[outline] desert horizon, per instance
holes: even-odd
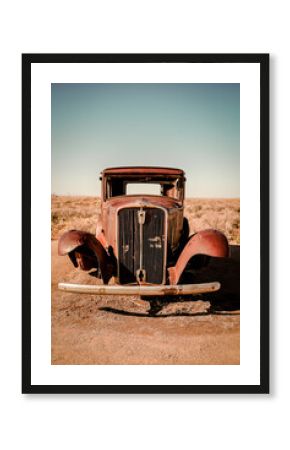
[[[191,234],[206,228],[213,228],[222,231],[227,237],[231,245],[240,245],[240,198],[188,198],[184,200],[184,215],[188,218]],[[90,232],[95,233],[96,224],[101,212],[100,208],[101,200],[100,196],[84,196],[62,195],[52,194],[51,199],[51,240],[58,239],[61,233],[70,229],[78,229]]]

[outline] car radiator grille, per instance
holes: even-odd
[[[118,270],[119,280],[121,284],[143,282],[155,284],[160,284],[165,282],[164,278],[165,250],[165,229],[164,211],[159,208],[124,208],[118,212]]]

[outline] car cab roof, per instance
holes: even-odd
[[[102,171],[102,176],[117,175],[137,175],[168,176],[173,176],[177,177],[184,176],[184,171],[180,169],[174,168],[163,167],[151,166],[122,166],[124,167],[119,167],[107,168]]]

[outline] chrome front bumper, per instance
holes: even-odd
[[[82,294],[103,295],[134,295],[155,296],[178,295],[195,295],[212,292],[216,291],[220,289],[220,282],[210,282],[212,283],[192,284],[170,285],[89,285],[65,283],[59,283],[58,288],[63,291]]]

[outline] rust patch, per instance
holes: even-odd
[[[177,284],[188,262],[193,256],[198,255],[204,255],[216,257],[229,257],[229,245],[227,239],[224,234],[216,230],[211,229],[207,230],[201,231],[192,236],[182,251],[174,267],[168,268],[169,280],[170,284]]]
[[[87,271],[94,268],[96,269],[100,269],[101,275],[105,285],[107,284],[112,276],[116,274],[116,265],[114,255],[108,253],[100,242],[99,242],[93,234],[77,230],[72,230],[63,234],[60,238],[58,244],[58,254],[62,256],[68,254],[75,267],[79,267],[83,270]]]

